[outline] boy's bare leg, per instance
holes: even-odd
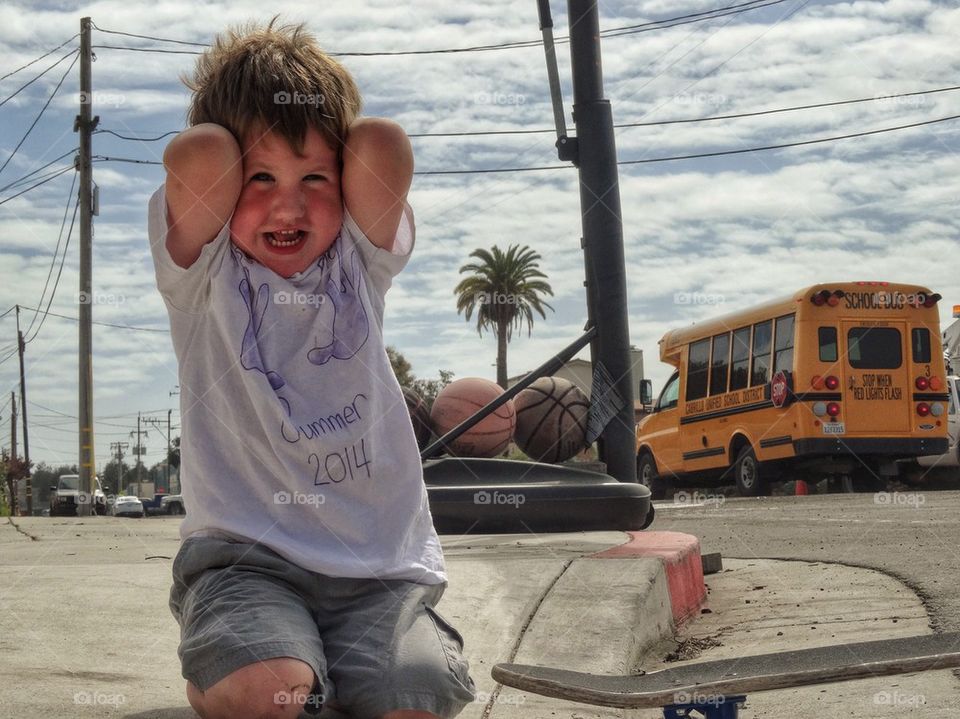
[[[235,719],[242,717],[261,719],[294,719],[298,717],[314,684],[314,672],[307,663],[291,658],[275,658],[242,667],[215,684],[205,692],[201,692],[191,683],[187,683],[187,698],[194,710],[204,719]],[[289,703],[278,703],[279,697],[290,698]]]

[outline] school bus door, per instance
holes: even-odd
[[[910,383],[909,370],[909,329],[906,323],[897,321],[869,322],[841,322],[844,349],[841,414],[845,435],[879,436],[910,432],[912,404],[909,400]]]

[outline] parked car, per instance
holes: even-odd
[[[50,501],[49,512],[50,516],[77,516],[79,505],[89,502],[93,503],[93,514],[102,515],[107,514],[107,502],[98,477],[93,477],[94,489],[92,497],[81,493],[79,489],[80,478],[78,474],[66,474],[59,477],[57,485],[50,487]]]
[[[185,514],[185,507],[182,496],[183,495],[170,495],[164,496],[161,500],[161,512],[166,514],[177,515]]]
[[[125,516],[129,516],[141,518],[144,517],[144,508],[140,499],[134,496],[118,496],[115,500],[112,509],[112,514],[117,517]]]

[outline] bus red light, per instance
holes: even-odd
[[[920,402],[916,407],[916,411],[919,416],[923,417],[927,417],[930,413],[930,406],[924,402]]]
[[[822,376],[818,375],[814,375],[811,379],[811,387],[818,390],[823,389],[824,384]]]
[[[826,410],[828,415],[831,417],[837,417],[840,413],[841,409],[840,404],[835,402],[832,402],[827,404]]]
[[[934,391],[939,391],[943,385],[943,384],[939,377],[936,376],[929,378],[929,388]]]
[[[929,379],[923,376],[919,376],[915,381],[915,385],[917,389],[922,391],[927,390],[930,386]]]
[[[832,390],[839,388],[840,382],[837,377],[831,375],[824,379],[824,383],[827,389]]]

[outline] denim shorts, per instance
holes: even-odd
[[[306,662],[316,674],[313,692],[303,709],[315,715],[326,701],[336,704],[354,719],[373,719],[393,710],[408,709],[430,712],[441,717],[455,717],[474,697],[475,686],[469,675],[461,635],[434,609],[446,585],[427,585],[404,581],[329,577],[299,568],[263,545],[208,537],[185,539],[174,562],[170,607],[181,628],[180,656],[183,677],[203,692],[242,666],[273,658],[290,657]]]

